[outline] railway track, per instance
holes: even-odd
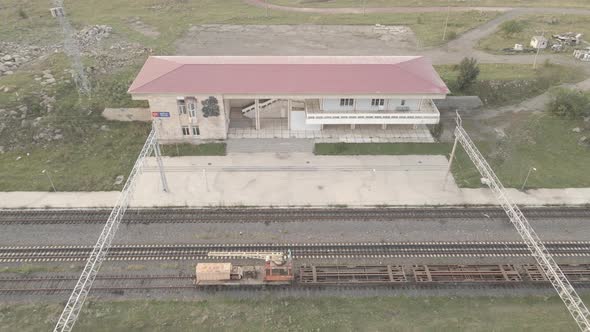
[[[111,292],[135,290],[176,290],[190,288],[194,288],[194,275],[113,275],[109,276],[97,276],[93,285],[92,291],[97,292],[106,291]],[[46,293],[71,292],[75,285],[79,277],[77,276],[52,276],[50,277],[29,277],[23,278],[19,277],[5,278],[0,278],[0,294],[27,293]]]
[[[550,284],[537,265],[526,265],[518,266],[506,264],[502,265],[414,265],[406,268],[397,265],[353,266],[322,265],[318,266],[300,266],[297,277],[291,285],[242,285],[198,287],[194,285],[195,275],[102,275],[97,277],[91,291],[96,293],[104,292],[123,295],[127,291],[148,291],[152,290],[181,291],[185,294],[188,289],[197,292],[226,289],[235,290],[257,290],[261,288],[280,289],[316,289],[328,286],[347,287],[398,287],[415,289],[460,288],[551,288]],[[46,276],[42,277],[0,277],[0,295],[45,294],[68,292],[74,287],[78,277],[74,276]],[[560,265],[563,271],[576,287],[590,287],[590,263],[579,265]]]
[[[530,256],[530,252],[522,242],[395,242],[391,243],[316,243],[294,244],[209,244],[171,245],[112,245],[106,260],[115,261],[160,260],[195,260],[218,259],[214,257],[208,257],[208,252],[213,251],[242,252],[273,251],[286,252],[290,250],[294,259],[381,258],[436,257],[504,257]],[[12,247],[0,247],[0,262],[45,262],[82,261],[86,260],[92,248],[88,246],[40,246]],[[561,242],[544,242],[547,248],[551,254],[557,257],[590,256],[590,241],[563,241]],[[238,256],[230,259],[240,259]]]
[[[268,208],[264,209],[258,208],[187,209],[177,208],[141,209],[129,209],[125,215],[122,223],[211,223],[234,222],[263,222],[267,223],[282,222],[325,221],[343,221],[347,220],[362,221],[388,221],[398,219],[452,219],[464,218],[471,219],[494,218],[507,219],[502,209],[494,208],[376,208]],[[110,210],[104,209],[72,210],[0,210],[0,224],[102,224],[107,220]],[[557,219],[570,218],[590,218],[590,207],[545,207],[523,209],[524,214],[531,218],[553,218]]]

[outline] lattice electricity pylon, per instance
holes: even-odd
[[[75,35],[73,28],[71,26],[69,21],[66,16],[65,10],[63,6],[63,0],[53,0],[52,3],[54,7],[50,9],[52,16],[58,19],[64,35],[64,51],[71,60],[71,63],[73,71],[73,79],[78,89],[80,95],[85,95],[90,96],[91,90],[90,83],[87,77],[82,63],[80,50]]]
[[[162,165],[160,158],[156,127],[154,126],[149,134],[118,199],[88,259],[83,271],[80,276],[54,329],[55,332],[71,331],[81,310],[98,272],[107,254],[122,219],[132,197],[138,176],[142,171],[146,158],[148,158],[153,150],[159,165]],[[168,190],[167,181],[162,167],[160,170],[164,192]]]
[[[557,264],[523,214],[516,204],[512,203],[506,194],[504,187],[491,168],[483,156],[479,151],[462,126],[462,120],[457,112],[457,124],[454,132],[455,136],[455,141],[450,160],[449,171],[452,164],[457,143],[460,143],[482,177],[482,181],[489,186],[507,215],[547,278],[551,283],[566,306],[568,310],[582,331],[590,331],[590,312]]]

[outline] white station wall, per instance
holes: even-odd
[[[354,105],[350,106],[340,106],[340,99],[322,99],[321,104],[321,110],[328,112],[348,111],[357,110],[373,110],[377,111],[381,109],[393,110],[397,107],[402,106],[402,99],[386,99],[384,107],[372,106],[371,103],[371,99],[354,99]],[[410,107],[410,110],[417,110],[420,102],[420,100],[416,99],[405,99],[405,106]]]
[[[292,111],[291,114],[290,124],[291,126],[291,130],[321,130],[321,124],[307,124],[306,121],[306,115],[305,111]]]

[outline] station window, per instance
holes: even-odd
[[[187,114],[186,105],[185,100],[183,99],[177,99],[177,104],[179,115],[182,114]]]
[[[197,117],[196,116],[196,100],[193,99],[188,102],[188,108],[189,116],[193,118]]]
[[[384,106],[384,99],[372,99],[371,102],[371,106]]]
[[[192,135],[196,136],[200,135],[200,131],[198,126],[193,126],[191,127],[192,129]]]
[[[189,127],[187,126],[182,126],[182,131],[183,135],[188,136],[186,135],[190,135]]]
[[[341,99],[340,100],[340,106],[353,106],[354,104],[354,99],[348,98],[343,98]]]

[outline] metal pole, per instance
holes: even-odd
[[[535,54],[533,66],[533,69],[536,69],[537,59],[541,49],[539,44],[537,42],[537,52]],[[543,38],[544,36],[544,31],[543,29],[542,36]]]
[[[362,5],[363,15],[367,14],[366,13],[366,1],[368,0],[362,0]]]
[[[455,136],[459,138],[461,144],[467,155],[472,161],[482,177],[486,179],[488,185],[526,245],[539,266],[562,300],[572,317],[576,321],[581,331],[590,331],[590,312],[552,256],[532,227],[518,206],[509,199],[504,187],[493,171],[490,165],[488,164],[462,126],[455,127]]]
[[[268,0],[265,0],[266,8],[266,16],[268,19],[269,15],[269,7]]]
[[[446,37],[446,33],[448,25],[448,22],[450,14],[450,6],[448,6],[448,10],[444,28],[442,40],[444,41]]]
[[[54,192],[58,192],[57,191],[51,178],[48,172],[45,169],[41,172],[44,173],[46,175],[52,187]]]
[[[522,185],[521,190],[522,191],[524,191],[524,189],[531,173],[534,169],[536,172],[536,168],[532,167],[530,167],[528,171],[527,175]]]
[[[443,185],[443,191],[445,190],[449,175],[451,171],[454,158],[458,141],[458,137],[455,137],[455,139],[451,153],[449,161],[448,169],[446,173],[445,178]]]
[[[153,127],[129,175],[115,206],[112,211],[99,237],[75,286],[62,312],[54,329],[54,332],[70,332],[74,325],[100,268],[107,254],[113,239],[115,235],[133,194],[137,178],[141,172],[145,162],[145,158],[151,154],[151,150],[154,146],[155,134],[155,127]]]
[[[158,164],[161,179],[163,191],[165,192],[169,192],[169,189],[163,165],[163,160],[162,162],[160,146],[158,139],[158,133],[156,124],[153,124],[155,135],[153,142],[153,148],[155,157]]]
[[[536,69],[537,58],[540,52],[540,48],[538,44],[537,45],[537,52],[535,54],[533,66],[533,69]]]

